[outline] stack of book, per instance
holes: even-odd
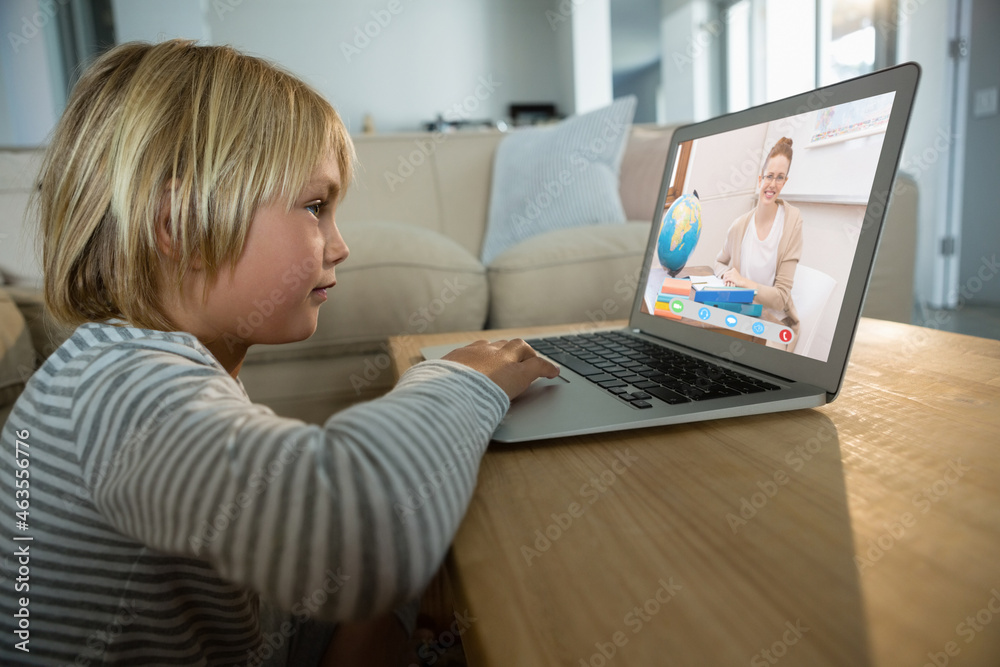
[[[753,303],[754,298],[756,294],[756,290],[748,288],[700,285],[695,285],[693,289],[693,298],[696,302],[744,315],[755,317],[760,317],[762,313],[762,305]]]
[[[678,298],[686,300],[690,300],[692,291],[692,284],[690,280],[686,279],[678,279],[669,277],[664,280],[656,301],[654,311],[655,315],[670,319],[679,320],[683,319],[680,315],[675,313],[670,310],[670,302]]]

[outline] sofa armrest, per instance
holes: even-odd
[[[41,363],[72,334],[73,330],[57,323],[48,313],[45,308],[43,294],[40,288],[7,286],[3,288],[9,295],[21,313],[27,325],[33,346]]]
[[[31,337],[24,319],[7,288],[0,288],[0,410],[7,408],[15,402],[35,367],[37,360]]]

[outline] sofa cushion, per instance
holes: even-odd
[[[353,137],[357,158],[357,170],[349,190],[337,210],[337,220],[347,222],[374,222],[390,220],[419,226],[439,232],[453,239],[476,256],[480,252],[486,224],[493,160],[497,145],[507,135],[495,129],[465,132],[433,132],[360,135]]]
[[[637,126],[632,130],[622,162],[620,174],[620,195],[623,207],[628,220],[652,221],[654,215],[673,133],[673,128],[652,128]]]
[[[36,357],[29,330],[24,319],[16,305],[5,289],[0,286],[0,408],[13,404],[23,389],[25,384],[35,368]]]
[[[413,225],[387,222],[353,222],[338,225],[350,249],[349,258],[336,270],[338,283],[329,293],[330,300],[320,308],[318,329],[308,340],[281,345],[255,345],[248,352],[247,363],[324,357],[343,352],[355,353],[358,343],[377,341],[396,335],[482,329],[486,321],[488,293],[485,270],[477,259],[455,241],[436,232]]]
[[[635,96],[626,96],[604,108],[570,118],[556,125],[516,130],[502,140],[495,153],[488,221],[481,257],[483,265],[490,265],[503,251],[532,236],[550,231],[593,224],[624,223],[626,219],[619,193],[619,172],[636,105]]]
[[[490,328],[500,328],[582,322],[601,322],[613,319],[627,318],[635,292],[641,261],[650,231],[650,222],[631,222],[621,225],[594,225],[573,229],[555,231],[533,237],[502,253],[488,268],[490,288]]]

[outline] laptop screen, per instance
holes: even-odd
[[[678,146],[668,178],[665,203],[658,216],[659,231],[655,238],[655,251],[648,254],[640,312],[824,362],[828,361],[885,137],[895,93],[889,92],[683,142]]]

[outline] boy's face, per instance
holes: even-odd
[[[223,270],[210,290],[207,304],[202,312],[209,327],[223,337],[226,333],[246,345],[262,343],[275,344],[304,340],[316,331],[319,306],[327,300],[326,289],[336,284],[334,267],[348,257],[349,250],[335,223],[334,213],[341,186],[341,177],[335,156],[331,154],[323,158],[289,212],[285,210],[284,202],[276,202],[259,208],[250,226],[244,250],[233,273]]]

